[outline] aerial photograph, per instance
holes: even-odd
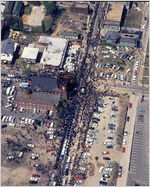
[[[149,60],[149,1],[7,1],[1,1],[1,186],[149,186]]]

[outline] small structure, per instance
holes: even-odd
[[[77,41],[79,34],[75,33],[76,32],[64,31],[60,31],[58,34],[58,36],[68,39],[76,39]]]
[[[62,66],[66,52],[66,50],[68,45],[68,41],[66,39],[54,38],[50,37],[40,36],[39,43],[43,44],[45,47],[41,60],[41,62],[40,62],[43,66],[43,67],[47,66],[48,67],[62,67]]]
[[[37,58],[39,50],[38,48],[35,48],[29,45],[29,46],[24,48],[21,58],[23,59],[23,62],[30,63],[36,63]]]
[[[23,8],[24,5],[22,1],[16,1],[12,11],[12,15],[19,16],[21,15]]]
[[[11,63],[13,59],[16,49],[18,45],[18,44],[13,42],[12,40],[7,39],[3,41],[3,43],[1,51],[1,62],[4,63]]]

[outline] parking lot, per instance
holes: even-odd
[[[83,147],[82,154],[79,164],[78,169],[78,173],[82,173],[86,174],[87,178],[84,183],[83,179],[76,179],[76,184],[83,184],[84,186],[89,185],[98,185],[100,181],[102,181],[106,180],[108,183],[111,182],[111,174],[113,170],[113,167],[112,169],[108,169],[106,164],[112,164],[115,160],[118,164],[122,158],[122,154],[123,154],[119,148],[119,146],[116,141],[117,139],[117,129],[119,125],[120,121],[120,112],[122,108],[119,101],[120,99],[121,98],[108,96],[103,97],[99,96],[101,97],[98,97],[98,106],[95,110],[91,119],[91,121],[88,132],[87,133],[85,143]],[[110,171],[108,173],[108,170],[112,170]],[[109,166],[112,167],[112,165]]]
[[[139,103],[137,109],[137,113],[135,125],[133,141],[132,146],[131,158],[130,163],[129,169],[128,178],[127,184],[128,186],[137,184],[145,186],[148,186],[149,184],[149,161],[148,157],[149,151],[149,141],[148,143],[149,131],[149,107],[148,100],[141,103]],[[141,119],[142,117],[143,115],[143,119]]]
[[[47,185],[49,181],[47,175],[49,175],[49,167],[52,167],[55,161],[55,157],[58,147],[59,137],[55,131],[58,124],[56,119],[57,111],[53,110],[48,111],[40,110],[37,108],[30,109],[26,109],[22,107],[18,107],[14,105],[14,101],[16,92],[19,88],[19,85],[22,79],[23,78],[17,78],[13,76],[7,75],[9,76],[3,75],[2,80],[2,114],[1,118],[2,140],[2,166],[3,176],[2,174],[3,185],[9,185],[10,180],[12,185],[16,186],[19,182],[20,185],[29,185],[29,182],[37,183],[37,180],[39,185]],[[18,180],[15,178],[19,176],[21,178]],[[10,166],[11,170],[7,171]],[[37,175],[41,177],[33,177]],[[35,164],[39,164],[36,167]],[[23,167],[23,172],[21,171]]]

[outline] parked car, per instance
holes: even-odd
[[[111,158],[107,157],[103,157],[103,160],[111,160]]]

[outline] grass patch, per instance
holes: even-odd
[[[47,33],[52,31],[52,28],[54,21],[53,17],[49,16],[50,17],[45,17],[43,21],[42,22],[42,26],[43,32]]]
[[[43,31],[41,26],[35,26],[37,27],[32,27],[32,32],[37,33],[42,33]]]
[[[124,26],[127,27],[140,27],[142,23],[142,16],[141,12],[140,12],[133,8],[132,8],[128,10],[125,18]]]

